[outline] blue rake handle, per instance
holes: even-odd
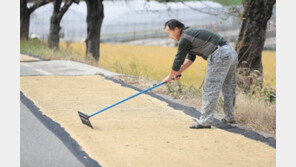
[[[89,116],[90,117],[94,116],[100,113],[113,107],[128,100],[133,98],[139,95],[155,88],[167,83],[168,82],[163,82],[161,83],[160,83],[154,86],[140,92],[125,99],[118,102],[103,109],[94,113]],[[181,75],[178,75],[177,78],[181,77]],[[174,81],[174,78],[173,79]]]

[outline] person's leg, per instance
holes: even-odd
[[[209,56],[208,61],[207,69],[204,83],[202,97],[202,103],[201,116],[198,122],[197,122],[193,125],[189,127],[192,128],[199,128],[202,126],[209,126],[212,124],[214,113],[216,109],[220,92],[222,89],[223,84],[226,76],[228,72],[231,62],[230,56],[224,53],[224,51],[223,47],[219,47],[213,54]]]
[[[236,96],[235,92],[236,84],[236,65],[232,65],[228,74],[223,85],[222,91],[224,102],[223,107],[224,117],[222,120],[223,122],[234,123],[234,107]]]
[[[223,107],[224,117],[222,120],[222,122],[227,123],[235,123],[234,114],[234,108],[236,96],[235,92],[236,86],[236,75],[237,59],[237,55],[233,48],[231,46],[227,49],[231,52],[232,52],[232,56],[233,62],[230,68],[226,77],[222,88],[222,92],[224,101]]]

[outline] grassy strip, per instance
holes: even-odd
[[[235,5],[241,5],[242,4],[242,0],[211,0],[211,1],[219,3],[224,6]]]
[[[40,57],[44,59],[68,59],[72,57],[73,57],[72,53],[70,50],[64,49],[57,50],[48,48],[45,42],[43,42],[37,39],[29,39],[28,41],[24,40],[21,40],[20,43],[20,51],[25,53],[29,53]]]

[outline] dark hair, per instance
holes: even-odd
[[[165,23],[165,29],[167,25],[168,26],[170,30],[174,30],[175,28],[176,27],[184,29],[183,28],[185,27],[184,24],[179,21],[175,19],[172,19],[168,21]]]

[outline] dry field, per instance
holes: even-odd
[[[160,80],[166,76],[171,68],[177,48],[175,47],[144,46],[131,45],[107,44],[101,44],[101,50],[100,65],[101,67],[115,72],[144,77],[155,80]],[[183,73],[182,84],[187,86],[192,87],[198,88],[201,84],[203,80],[205,74],[206,66],[206,61],[199,57],[198,56],[195,62],[188,70]],[[276,88],[276,55],[274,51],[263,51],[263,60],[264,86]],[[81,55],[81,58],[85,58],[85,45],[82,43],[72,43],[67,46],[64,42],[61,47],[71,49],[74,54]]]

